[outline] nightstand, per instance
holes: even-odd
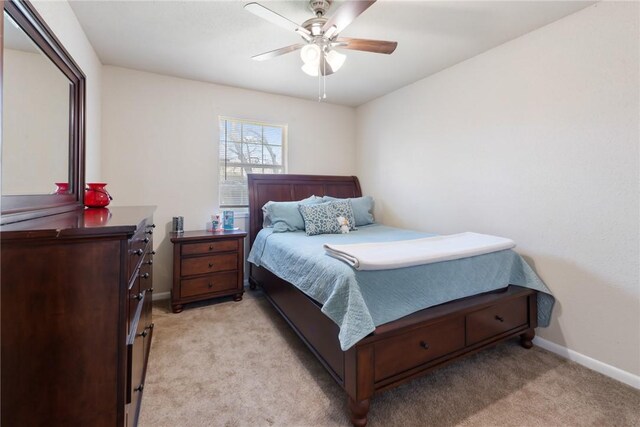
[[[243,284],[244,248],[243,240],[246,236],[247,232],[234,230],[235,231],[186,231],[182,233],[170,233],[170,239],[174,246],[173,269],[173,285],[171,293],[172,312],[177,313],[182,312],[184,304],[218,297],[233,295],[235,301],[240,301],[244,292]]]

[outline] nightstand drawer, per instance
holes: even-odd
[[[466,345],[471,345],[492,337],[499,335],[517,327],[525,325],[528,321],[528,299],[524,297],[497,304],[471,313],[466,316]]]
[[[187,276],[211,273],[224,271],[237,270],[238,268],[238,253],[225,254],[190,258],[183,258],[181,261],[181,277]]]
[[[193,279],[185,279],[180,281],[180,297],[185,298],[223,291],[233,290],[238,288],[238,271],[232,271],[234,272],[220,273]]]
[[[215,241],[200,243],[190,243],[182,245],[182,255],[191,255],[211,253],[220,252],[224,252],[237,251],[239,242],[236,238],[232,240],[225,240]]]

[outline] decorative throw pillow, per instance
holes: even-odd
[[[270,201],[265,204],[262,209],[263,213],[263,228],[272,227],[275,232],[282,232],[304,230],[305,228],[303,219],[298,209],[298,204],[307,204],[322,203],[322,198],[313,195],[305,199],[299,201],[279,202]]]
[[[342,199],[329,196],[325,196],[321,199],[325,202],[330,201],[349,200],[351,203],[355,219],[355,226],[361,226],[374,223],[373,211],[374,207],[374,199],[370,196],[365,196],[357,198]]]
[[[310,205],[300,204],[298,208],[304,220],[305,229],[306,235],[331,234],[337,234],[341,233],[338,217],[345,217],[349,222],[349,230],[356,230],[355,225],[355,220],[351,204],[349,200],[340,200],[323,203]]]

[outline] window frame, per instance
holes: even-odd
[[[218,132],[218,148],[217,152],[218,158],[218,203],[219,207],[232,210],[246,210],[248,207],[248,200],[246,205],[231,205],[222,203],[221,192],[222,187],[221,182],[222,172],[220,169],[229,167],[229,164],[225,161],[223,166],[222,158],[220,155],[221,149],[220,144],[224,141],[226,149],[229,142],[221,133],[221,127],[222,121],[240,123],[243,125],[252,125],[266,127],[280,128],[282,131],[282,157],[281,174],[286,174],[288,170],[288,124],[284,123],[280,123],[258,120],[219,115],[217,128]],[[250,164],[250,166],[269,168],[274,166],[261,163],[259,164]],[[243,163],[233,164],[233,167],[245,167],[248,165]],[[258,145],[265,146],[264,142]],[[248,144],[242,141],[241,144]]]

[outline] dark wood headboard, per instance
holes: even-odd
[[[249,214],[249,234],[251,247],[258,232],[262,229],[263,219],[262,206],[269,201],[292,201],[304,199],[312,195],[345,198],[362,197],[361,189],[357,176],[325,176],[315,175],[269,174],[248,174]]]

